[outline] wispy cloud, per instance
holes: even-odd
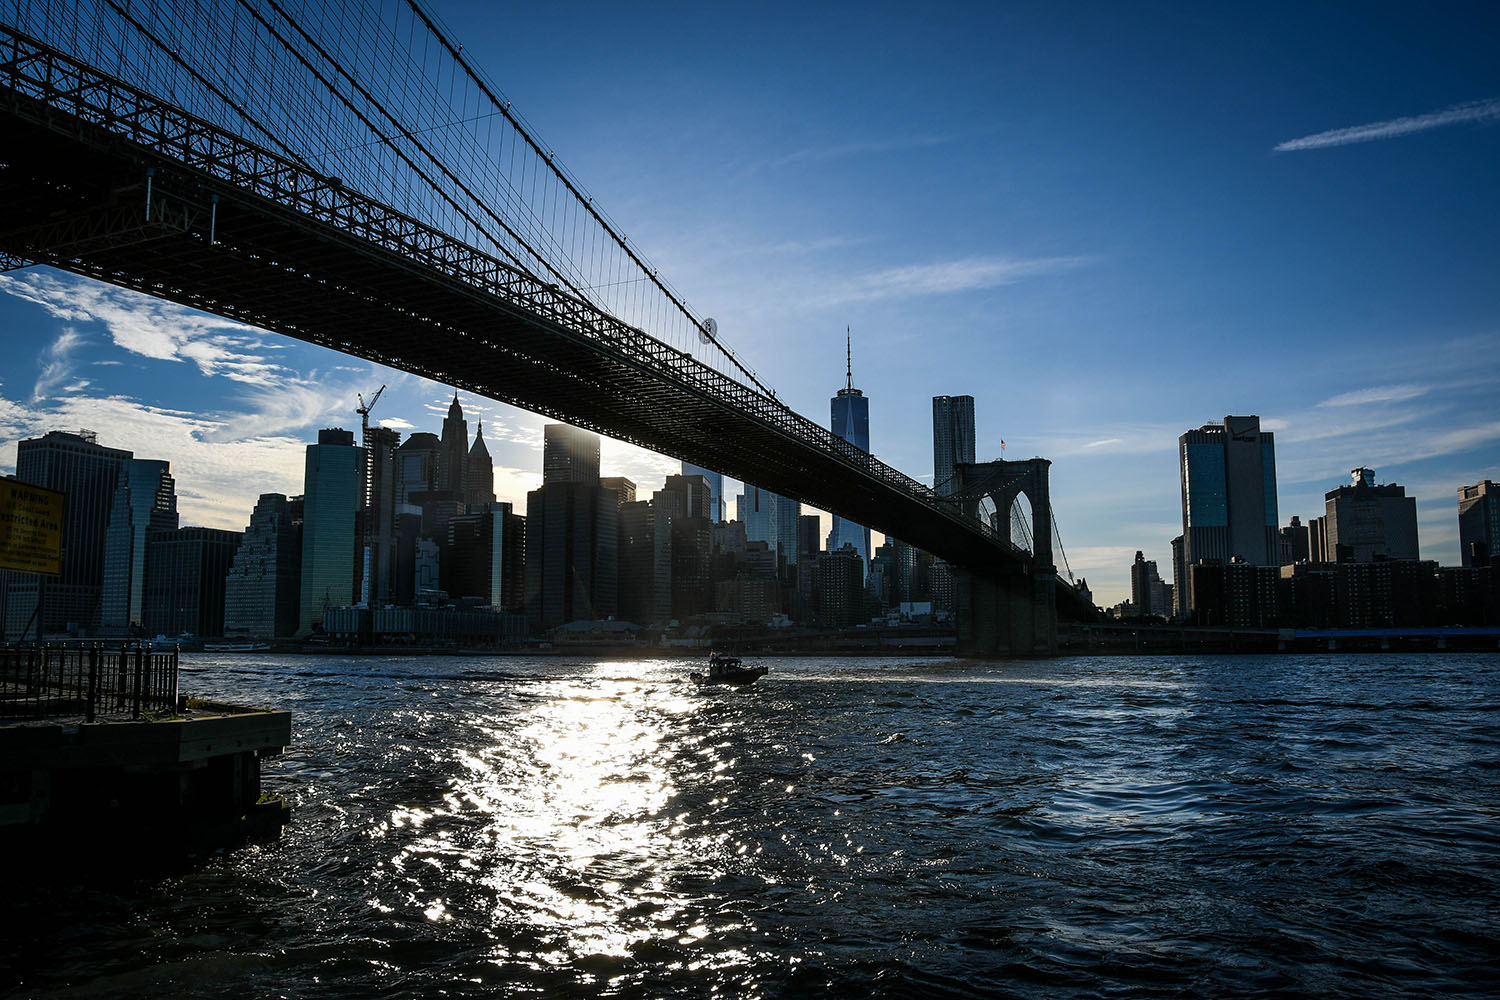
[[[1415,384],[1399,384],[1386,386],[1372,387],[1339,394],[1319,402],[1318,407],[1338,407],[1389,402],[1397,402],[1420,397],[1430,391],[1430,386]]]
[[[980,255],[951,261],[895,267],[854,276],[835,286],[820,299],[822,305],[836,305],[854,302],[868,302],[915,296],[949,294],[992,288],[1075,269],[1089,262],[1091,258],[1080,256],[1024,259],[1020,258]]]
[[[84,342],[85,338],[74,327],[65,327],[55,340],[44,350],[38,360],[40,371],[32,392],[32,401],[37,402],[53,394],[72,377],[73,360],[71,356],[74,350]]]
[[[1283,142],[1274,147],[1275,152],[1284,152],[1315,149],[1381,140],[1463,123],[1492,121],[1500,118],[1500,97],[1455,105],[1445,109],[1424,114],[1326,131]]]
[[[953,136],[917,134],[909,136],[851,142],[804,148],[768,161],[767,165],[775,169],[801,163],[817,163],[847,157],[889,152],[904,149],[928,147],[952,142]]]

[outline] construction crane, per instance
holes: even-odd
[[[356,408],[356,412],[362,416],[362,444],[368,443],[369,415],[386,387],[384,383],[375,393],[369,403],[365,403],[362,394],[356,393],[360,405]]]

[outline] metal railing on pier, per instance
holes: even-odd
[[[0,719],[26,719],[80,716],[92,723],[100,713],[140,718],[147,713],[174,713],[178,708],[179,647],[143,643],[106,644],[97,642],[78,644],[29,644],[0,646]]]

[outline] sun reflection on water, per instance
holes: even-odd
[[[458,752],[441,806],[404,804],[392,809],[381,831],[402,841],[391,868],[408,877],[406,905],[435,923],[457,921],[486,930],[494,941],[493,958],[557,967],[587,959],[618,959],[653,946],[693,947],[744,922],[716,925],[686,907],[703,899],[683,887],[684,876],[700,885],[711,864],[701,851],[734,852],[734,845],[689,844],[690,818],[672,805],[680,790],[672,767],[703,767],[706,783],[728,763],[712,746],[701,746],[689,723],[704,703],[683,687],[668,664],[599,663],[577,675],[546,681],[529,692],[531,704],[520,712],[495,713],[476,722],[479,738]],[[462,876],[475,891],[466,904],[420,891],[422,864],[435,866],[449,883]],[[733,951],[719,948],[685,957],[688,961],[733,962]]]

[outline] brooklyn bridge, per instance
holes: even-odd
[[[930,552],[952,566],[961,653],[1046,656],[1057,651],[1058,619],[1085,619],[1094,608],[1054,563],[1062,544],[1054,529],[1046,459],[961,465],[945,497],[791,409],[654,267],[434,18],[413,0],[375,4],[245,0],[206,0],[192,5],[108,0],[0,0],[0,270],[47,264],[423,376],[678,458],[852,520]],[[1012,538],[1009,512],[1021,496],[1033,512],[1028,538]]]

